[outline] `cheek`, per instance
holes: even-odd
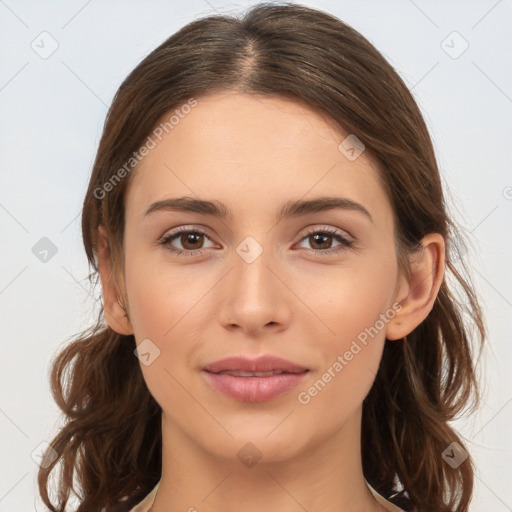
[[[391,258],[365,258],[343,268],[322,270],[315,273],[305,273],[296,282],[299,288],[297,295],[307,298],[305,303],[314,315],[309,315],[323,341],[321,345],[327,348],[329,353],[347,350],[352,340],[359,338],[364,342],[365,334],[369,329],[375,337],[384,339],[385,325],[380,320],[390,307],[396,279],[396,266]],[[377,329],[379,335],[374,334]]]
[[[193,370],[201,329],[207,315],[204,309],[206,304],[205,297],[216,281],[212,278],[198,279],[197,274],[184,268],[174,269],[159,256],[151,260],[151,265],[146,262],[150,259],[143,252],[134,249],[126,251],[126,266],[125,275],[129,306],[129,314],[137,345],[145,342],[149,349],[151,361],[148,365],[141,363],[141,370],[151,394],[164,409],[170,408],[169,400],[190,400],[178,383],[183,381],[189,371]],[[148,345],[147,338],[153,343]]]
[[[365,261],[361,259],[356,267],[344,268],[330,274],[327,282],[317,275],[311,280],[302,281],[304,287],[300,293],[307,293],[308,303],[318,320],[311,322],[309,337],[313,339],[316,331],[316,345],[321,355],[322,365],[318,367],[307,387],[300,390],[305,394],[297,400],[303,404],[311,404],[312,408],[318,407],[318,412],[339,420],[357,408],[369,391],[377,374],[385,341],[385,330],[387,323],[395,316],[395,310],[389,307],[396,279],[396,268],[392,255],[388,258],[382,255]],[[332,403],[340,406],[332,408]]]
[[[364,293],[365,289],[353,290],[346,288],[334,297],[329,310],[325,309],[323,318],[334,332],[317,338],[322,363],[313,373],[305,386],[297,392],[297,402],[304,407],[303,412],[311,419],[313,428],[313,418],[322,418],[324,435],[332,433],[350,417],[361,405],[372,386],[379,367],[385,340],[385,324],[379,317],[384,312],[382,295]]]
[[[190,265],[191,270],[170,266],[163,249],[148,255],[147,251],[131,247],[126,250],[126,288],[129,302],[130,318],[137,341],[153,337],[163,343],[172,338],[182,322],[187,322],[187,316],[208,291],[208,286],[197,278]]]

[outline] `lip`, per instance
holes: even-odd
[[[291,373],[296,373],[308,370],[307,368],[277,356],[267,355],[263,355],[255,359],[252,359],[240,356],[235,356],[226,358],[207,365],[203,369],[212,373],[218,373],[222,371],[237,371],[254,372],[283,371]]]
[[[250,359],[242,357],[230,357],[205,366],[202,372],[207,380],[216,390],[225,395],[236,400],[250,402],[264,402],[272,399],[299,385],[305,377],[309,370],[305,367],[276,356],[265,355],[255,359]],[[265,372],[276,371],[282,371],[287,373],[269,376],[251,376],[247,377],[219,374],[222,371]]]
[[[299,385],[308,373],[307,369],[306,371],[298,373],[285,373],[277,375],[262,377],[244,377],[213,373],[206,371],[201,372],[205,375],[208,382],[218,391],[227,396],[236,400],[250,402],[264,402],[272,399]]]

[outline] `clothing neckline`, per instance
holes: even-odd
[[[159,480],[152,490],[146,496],[139,504],[132,508],[129,512],[148,512],[155,500],[156,493],[158,489],[161,480]],[[392,512],[405,512],[397,506],[387,500],[376,491],[369,483],[365,481],[368,487],[376,499],[387,511]]]

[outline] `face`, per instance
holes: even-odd
[[[362,401],[371,387],[378,368],[388,325],[393,322],[399,279],[392,208],[379,178],[377,168],[365,152],[354,160],[338,148],[346,135],[315,110],[296,101],[228,92],[196,98],[198,103],[154,147],[135,170],[125,198],[124,281],[129,319],[138,345],[148,339],[151,364],[140,366],[150,391],[162,408],[164,421],[171,431],[188,435],[200,448],[224,458],[249,440],[270,460],[290,458],[336,434],[360,413]],[[206,365],[230,356],[258,357],[265,354],[281,357],[307,369],[294,387],[270,399],[252,401],[229,397],[213,386],[203,370]],[[151,208],[156,202],[184,197],[225,205],[225,216],[173,208]],[[341,206],[315,209],[304,207],[281,217],[282,209],[297,201],[309,202],[323,197],[338,198]]]

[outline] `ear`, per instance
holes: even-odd
[[[398,290],[395,299],[402,306],[393,319],[386,325],[386,339],[393,340],[402,338],[414,330],[428,315],[432,309],[444,277],[445,261],[445,243],[443,237],[437,233],[430,233],[421,240],[422,246],[413,256],[411,260],[411,276],[402,275],[399,279]]]
[[[114,269],[112,263],[111,251],[107,233],[103,226],[98,226],[98,241],[97,245],[98,265],[102,287],[104,308],[104,315],[109,327],[119,334],[128,335],[134,332],[127,314],[119,302],[119,295],[115,283]]]

